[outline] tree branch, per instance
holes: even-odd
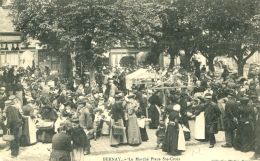
[[[237,63],[238,63],[238,59],[234,54],[232,57],[236,62]]]
[[[254,49],[250,52],[250,54],[245,57],[244,60],[245,62],[258,50]]]

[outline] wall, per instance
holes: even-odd
[[[146,57],[146,56],[148,52],[148,50],[146,49],[139,50],[134,48],[114,48],[116,49],[111,49],[109,53],[109,62],[110,66],[116,67],[114,66],[120,66],[120,61],[123,57],[127,56],[131,56],[135,57],[136,61],[136,65],[142,63]]]

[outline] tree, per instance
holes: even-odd
[[[220,55],[227,54],[233,58],[236,62],[238,66],[238,74],[243,76],[243,69],[246,62],[259,48],[259,30],[256,25],[259,20],[255,18],[259,13],[259,0],[227,0],[211,1],[201,0],[199,5],[201,6],[201,14],[197,18],[204,31],[208,31],[211,35],[209,39],[216,38],[211,45],[206,45],[214,51],[215,50],[219,52],[214,55]],[[207,55],[213,57],[214,53],[208,51]],[[218,47],[215,49],[213,48]]]
[[[36,0],[32,1],[20,0],[14,0],[12,11],[13,22],[17,30],[22,32],[27,37],[40,40],[44,44],[55,51],[60,51],[65,54],[69,54],[71,58],[73,66],[73,76],[75,76],[78,62],[93,73],[96,61],[104,51],[108,50],[116,44],[127,44],[127,42],[135,42],[138,46],[138,42],[147,40],[149,36],[145,35],[146,30],[150,29],[146,27],[150,24],[147,20],[144,27],[142,24],[143,18],[148,16],[143,16],[148,10],[147,6],[153,5],[152,3],[148,3],[142,7],[141,2],[133,0],[126,1],[112,0],[76,0],[72,1],[62,0]],[[140,16],[137,15],[141,12]]]
[[[193,55],[197,50],[196,49],[196,41],[195,37],[196,37],[201,34],[201,29],[194,25],[192,19],[196,10],[196,8],[194,8],[195,4],[196,1],[184,0],[173,0],[164,11],[164,15],[162,19],[162,42],[167,46],[169,50],[168,51],[171,56],[171,61],[170,65],[172,68],[174,58],[178,55],[181,50],[185,50],[185,54],[182,56],[181,63],[181,67],[185,69],[190,69],[190,60]]]

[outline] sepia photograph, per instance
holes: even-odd
[[[260,0],[0,0],[0,161],[249,161],[260,160]]]

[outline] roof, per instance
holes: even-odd
[[[9,15],[9,11],[8,9],[4,9],[0,7],[0,25],[1,23],[0,28],[0,32],[13,32],[15,31],[11,21],[11,17]]]

